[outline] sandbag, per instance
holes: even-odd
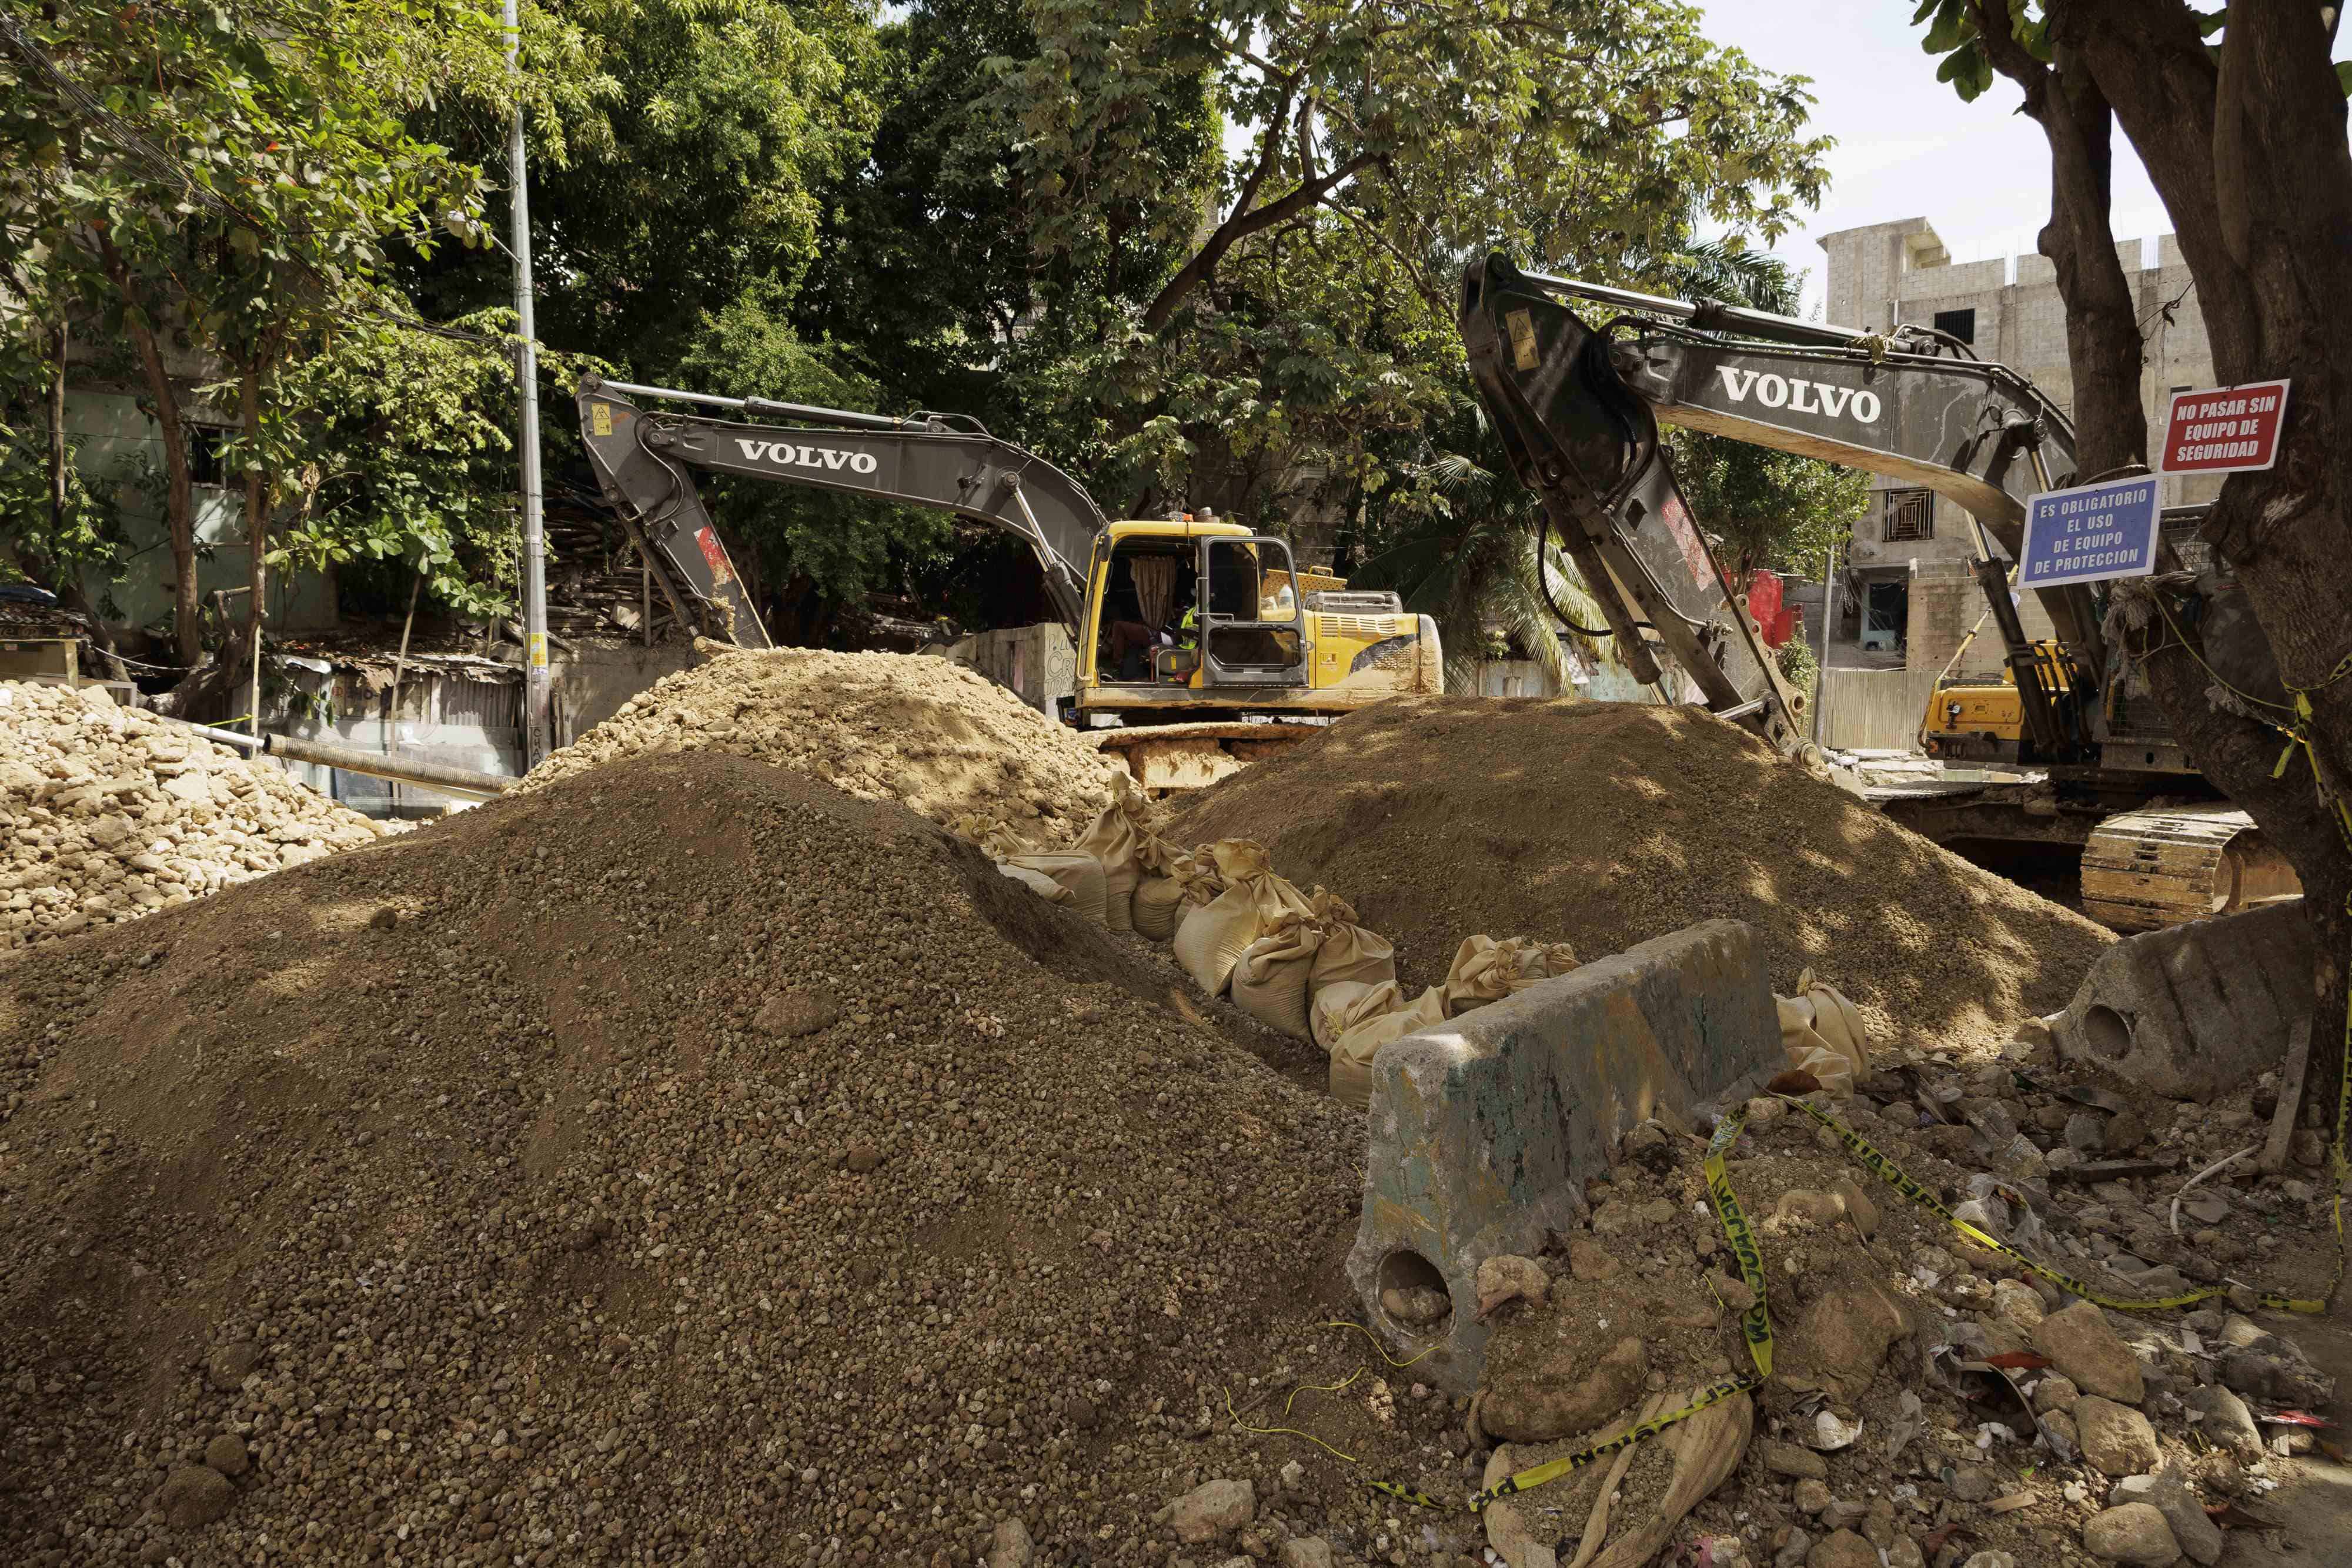
[[[1145,870],[1133,902],[1134,929],[1155,942],[1171,940],[1189,908],[1210,904],[1225,887],[1215,873],[1206,845],[1197,856],[1157,839],[1147,839],[1138,852]]]
[[[1141,871],[1139,852],[1149,834],[1143,800],[1123,774],[1113,780],[1113,799],[1073,844],[1072,849],[1091,854],[1101,863],[1105,874],[1106,924],[1112,931],[1131,931],[1131,899]]]
[[[1358,1111],[1370,1109],[1374,1059],[1381,1047],[1402,1036],[1445,1021],[1442,989],[1431,987],[1408,1006],[1357,1023],[1338,1039],[1331,1050],[1328,1080],[1332,1095]]]
[[[1148,873],[1139,880],[1130,899],[1131,925],[1136,932],[1155,942],[1171,940],[1174,935],[1184,896],[1183,885],[1171,876]]]
[[[1068,904],[1075,901],[1074,890],[1056,882],[1044,872],[999,861],[994,865],[1000,874],[1020,883],[1050,903]]]
[[[1816,980],[1810,967],[1800,975],[1797,998],[1775,997],[1783,1046],[1790,1067],[1811,1073],[1825,1092],[1841,1100],[1853,1097],[1856,1083],[1870,1077],[1868,1034],[1854,1006],[1835,988]]]
[[[1234,1001],[1251,1016],[1266,1026],[1300,1039],[1312,1038],[1307,1009],[1309,976],[1321,939],[1320,929],[1304,916],[1287,921],[1273,932],[1262,935],[1243,952],[1234,969],[1229,986]]]
[[[950,831],[998,860],[1035,852],[1037,846],[1005,822],[986,818],[974,813],[963,813],[953,818],[948,824]]]
[[[1218,875],[1227,885],[1210,904],[1185,913],[1173,936],[1174,954],[1192,981],[1212,998],[1223,993],[1242,954],[1262,935],[1275,930],[1286,915],[1304,917],[1312,914],[1306,900],[1294,886],[1272,873],[1265,847],[1250,840],[1225,840],[1210,848]]]
[[[1310,998],[1327,985],[1355,982],[1371,986],[1396,980],[1393,946],[1386,939],[1357,924],[1356,912],[1345,900],[1318,885],[1308,903],[1324,933],[1309,978]]]
[[[1071,893],[1071,906],[1087,918],[1100,924],[1105,920],[1104,876],[1100,863],[1090,855],[1076,852],[1045,852],[1003,858],[999,863],[1000,871],[1008,866],[1040,873]]]
[[[1548,944],[1517,936],[1498,942],[1486,936],[1473,936],[1460,944],[1443,988],[1448,1018],[1524,989],[1538,981],[1570,972],[1579,964],[1572,948],[1568,944]]]
[[[1376,984],[1353,981],[1338,981],[1312,989],[1309,1003],[1310,1030],[1317,1044],[1330,1052],[1340,1037],[1357,1024],[1395,1010],[1403,1004],[1396,981],[1391,980]]]

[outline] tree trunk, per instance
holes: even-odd
[[[104,267],[125,305],[125,323],[134,343],[156,413],[167,482],[166,521],[175,575],[173,608],[175,657],[180,665],[192,671],[202,656],[201,618],[194,543],[192,483],[184,432],[175,397],[147,310],[110,236],[101,229],[94,231]]]
[[[2319,7],[2280,0],[2240,0],[2231,5],[2218,70],[2189,10],[2177,0],[2078,0],[2057,14],[2059,44],[2087,64],[2165,202],[2193,277],[2219,380],[2225,384],[2285,376],[2294,382],[2278,462],[2270,471],[2231,476],[2203,528],[2220,560],[2242,585],[2285,685],[2308,692],[2308,734],[2320,772],[2338,795],[2352,779],[2352,679],[2338,675],[2352,650],[2352,604],[2342,565],[2352,554],[2352,181],[2344,95],[2329,59],[2331,34]],[[2343,900],[2352,886],[2352,856],[2299,757],[2273,784],[2279,738],[2206,701],[2204,671],[2164,673],[2159,699],[2201,768],[2250,811],[2296,865],[2318,941],[2317,1024],[2305,1108],[2333,1117],[2345,1064],[2346,956],[2352,936]]]

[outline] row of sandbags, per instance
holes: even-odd
[[[1121,779],[1110,803],[1066,851],[1039,850],[1005,824],[967,816],[950,826],[992,856],[1000,873],[1108,927],[1171,943],[1179,963],[1205,994],[1226,997],[1267,1027],[1318,1043],[1329,1055],[1333,1094],[1360,1110],[1369,1105],[1371,1061],[1382,1044],[1573,968],[1578,961],[1567,945],[1475,936],[1460,944],[1444,982],[1408,1000],[1398,983],[1392,944],[1362,925],[1346,900],[1319,886],[1307,894],[1275,872],[1265,846],[1250,840],[1226,840],[1186,851],[1153,835],[1142,799]]]
[[[1066,851],[1045,851],[1030,844],[1007,825],[962,818],[953,827],[992,856],[1000,873],[1109,928],[1172,943],[1179,963],[1206,995],[1225,996],[1266,1026],[1317,1043],[1330,1056],[1329,1082],[1333,1095],[1360,1109],[1369,1105],[1371,1061],[1381,1045],[1577,967],[1578,958],[1569,945],[1474,935],[1460,944],[1444,982],[1408,1000],[1397,982],[1392,945],[1360,925],[1348,902],[1318,886],[1308,895],[1273,871],[1266,849],[1252,840],[1225,840],[1187,852],[1152,834],[1142,798],[1120,779],[1112,801]],[[1807,970],[1799,977],[1796,998],[1776,998],[1788,1061],[1842,1099],[1868,1073],[1868,1038],[1853,1003]]]

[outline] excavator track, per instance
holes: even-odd
[[[2120,813],[2100,821],[2086,841],[2082,861],[2082,896],[2086,914],[2119,931],[2150,930],[2237,910],[2264,899],[2298,894],[2301,886],[2290,864],[2262,836],[2248,815],[2223,804],[2154,808]]]
[[[1172,792],[1205,789],[1254,762],[1274,757],[1321,733],[1321,726],[1196,722],[1138,726],[1079,732],[1105,755],[1119,758],[1144,794],[1154,798]]]

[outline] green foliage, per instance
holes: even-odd
[[[670,374],[706,310],[768,279],[793,290],[815,257],[824,189],[865,160],[876,115],[875,38],[867,5],[850,0],[583,0],[542,7],[525,33],[525,63],[531,79],[531,201],[541,338],[558,348],[595,354],[647,378]],[[506,270],[452,259],[416,272],[419,298],[438,314],[484,308],[511,298]],[[468,157],[495,170],[505,167],[507,120],[490,105],[461,104],[435,118],[435,126]]]
[[[872,588],[898,589],[909,569],[936,562],[951,548],[953,519],[936,511],[888,506],[789,486],[707,477],[697,484],[722,527],[758,552],[753,570],[798,594],[811,590],[835,603],[856,603]],[[692,389],[853,409],[872,408],[877,393],[871,381],[845,368],[833,345],[803,343],[783,312],[784,292],[779,284],[763,279],[716,314],[704,316],[678,367],[681,377]]]
[[[464,80],[478,80],[496,41],[478,8],[432,0],[271,0],[208,8],[43,6],[6,0],[10,16],[77,88],[1,53],[0,86],[13,108],[0,118],[0,168],[7,169],[12,218],[26,239],[18,269],[28,314],[46,320],[92,311],[105,329],[176,326],[192,348],[244,361],[369,301],[394,246],[427,253],[445,231],[473,239],[484,185],[479,172],[409,133],[400,119],[442,74],[441,50]]]
[[[1349,209],[1400,256],[1500,246],[1545,262],[1591,262],[1639,248],[1660,253],[1681,237],[1693,205],[1727,225],[1776,239],[1822,191],[1824,141],[1799,134],[1810,99],[1801,78],[1775,77],[1700,36],[1697,12],[1668,0],[1542,0],[1505,7],[1476,0],[1340,5],[1319,0],[1200,0],[1112,10],[1088,0],[1031,0],[1039,51],[1028,59],[995,59],[995,107],[1014,124],[1036,205],[1035,241],[1048,256],[1067,256],[1118,293],[1148,288],[1155,329],[1217,267],[1216,245],[1303,222],[1318,204]],[[1203,122],[1204,108],[1253,132],[1248,150],[1207,189],[1183,131]],[[1138,278],[1122,246],[1167,245],[1202,227],[1204,194],[1222,226],[1172,279]]]
[[[1590,665],[1613,659],[1599,610],[1572,564],[1549,544],[1538,550],[1539,502],[1507,472],[1498,444],[1474,408],[1458,416],[1458,443],[1477,449],[1478,459],[1454,451],[1407,467],[1371,531],[1380,543],[1350,580],[1359,585],[1396,590],[1410,611],[1434,618],[1446,655],[1446,682],[1450,691],[1475,691],[1476,664],[1513,643],[1546,669],[1561,691],[1572,690],[1571,648]],[[1574,624],[1563,627],[1554,607]]]
[[[79,465],[79,447],[70,442],[66,448],[66,504],[61,518],[53,507],[45,416],[37,411],[8,411],[14,416],[0,423],[0,538],[7,548],[0,552],[0,580],[29,580],[69,599],[85,574],[102,581],[121,570],[129,556],[118,510],[103,488],[94,490]]]
[[[1816,696],[1820,673],[1820,663],[1808,642],[1801,636],[1790,638],[1776,653],[1776,662],[1784,679],[1810,700]]]
[[[1741,576],[1757,568],[1819,573],[1832,547],[1841,547],[1867,506],[1870,476],[1864,472],[1724,438],[1675,430],[1669,434],[1676,471],[1692,508],[1706,532],[1717,538],[1725,568]]]
[[[1936,78],[1952,87],[1964,101],[1972,101],[1991,87],[1995,72],[1969,0],[1920,0],[1913,17],[1914,26],[1925,26],[1922,50],[1941,59]],[[1993,5],[2005,7],[2012,35],[2034,58],[2048,63],[2053,57],[2046,11],[2037,16],[2038,0],[1992,0]]]
[[[357,323],[283,378],[278,392],[289,434],[279,455],[295,495],[277,532],[272,565],[381,574],[394,604],[404,596],[409,573],[423,572],[431,602],[467,617],[510,614],[517,579],[520,520],[511,434],[516,403],[511,351],[512,312],[496,311],[462,319],[454,326],[491,340],[473,342],[406,331],[378,321]],[[588,366],[560,354],[542,361],[562,417],[569,418],[568,391]]]

